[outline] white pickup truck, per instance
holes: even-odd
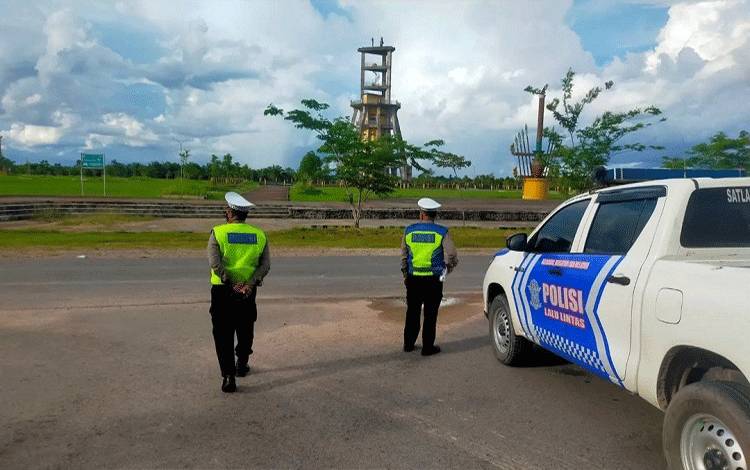
[[[654,181],[604,189],[570,199],[553,211],[530,235],[517,234],[507,238],[507,248],[498,252],[488,269],[483,284],[485,312],[489,320],[489,335],[498,360],[513,367],[533,361],[534,343],[634,393],[666,412],[663,433],[663,448],[670,469],[718,469],[749,470],[750,458],[750,287],[750,178],[718,179],[709,178]]]

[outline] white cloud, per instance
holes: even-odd
[[[98,139],[101,144],[107,141],[111,144],[118,141],[130,146],[137,147],[142,147],[148,143],[157,141],[158,137],[154,132],[149,129],[145,128],[144,124],[140,122],[136,119],[124,113],[109,113],[102,116],[102,123],[112,139]],[[100,136],[97,134],[92,134],[88,137],[95,136]],[[116,139],[119,135],[120,139]]]
[[[42,145],[48,145],[57,143],[63,136],[63,129],[59,127],[33,125],[18,123],[13,123],[8,132],[10,139],[21,146],[26,147],[32,147]]]
[[[35,94],[29,96],[24,100],[24,104],[27,105],[32,105],[36,104],[40,102],[42,98],[40,94],[38,93],[33,93]]]
[[[746,43],[750,30],[750,19],[746,0],[717,0],[694,3],[676,4],[669,9],[669,21],[659,34],[657,48],[647,57],[647,70],[652,71],[658,66],[660,54],[665,54],[674,59],[686,48],[690,48],[702,59],[710,61],[717,60]]]
[[[685,140],[694,142],[703,139],[720,130],[734,133],[747,126],[750,111],[736,105],[738,100],[750,98],[750,62],[746,61],[750,53],[750,3],[744,1],[727,0],[677,4],[670,8],[668,21],[659,35],[657,47],[642,54],[630,56],[626,61],[618,61],[603,71],[602,75],[616,80],[616,92],[603,99],[601,104],[617,106],[655,104],[664,110],[668,121],[651,132],[664,142]]]
[[[99,149],[105,147],[112,145],[115,141],[115,137],[108,135],[104,135],[95,133],[87,134],[84,144],[84,149],[89,150]]]
[[[12,123],[9,130],[7,131],[12,143],[15,143],[22,147],[32,147],[56,144],[64,137],[67,131],[77,123],[78,117],[70,113],[59,110],[55,110],[51,115],[51,121],[55,126],[29,124],[23,123]]]

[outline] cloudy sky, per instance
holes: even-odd
[[[316,144],[313,136],[261,113],[269,102],[288,109],[309,96],[332,104],[333,115],[350,115],[349,102],[358,95],[360,58],[355,50],[375,37],[395,46],[392,96],[403,104],[399,115],[404,138],[417,144],[441,137],[449,150],[465,155],[475,163],[468,173],[509,174],[514,164],[507,147],[521,126],[535,124],[535,100],[521,90],[527,85],[551,84],[550,96],[559,96],[559,80],[570,66],[578,72],[577,92],[612,79],[616,86],[592,105],[586,119],[605,109],[622,110],[653,104],[663,109],[668,121],[639,134],[639,141],[666,146],[662,153],[616,155],[611,166],[656,166],[662,154],[676,155],[721,129],[731,134],[750,127],[750,0],[678,1],[657,0],[405,1],[325,0],[207,1],[94,1],[4,0],[0,22],[0,130],[5,154],[16,160],[74,162],[81,151],[101,151],[121,161],[177,160],[178,139],[191,149],[195,161],[204,162],[211,153],[229,153],[253,167],[275,164],[296,167],[301,155]]]

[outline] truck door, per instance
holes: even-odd
[[[592,300],[591,311],[598,324],[606,354],[602,359],[610,379],[621,385],[624,380],[631,343],[633,303],[639,276],[652,244],[666,195],[666,187],[654,186],[599,193],[595,201],[593,218],[583,243],[583,257],[609,258],[604,267],[592,284],[592,290],[596,292],[597,298]]]
[[[600,192],[589,213],[591,222],[584,223],[584,232],[570,253],[545,251],[542,245],[529,248],[535,261],[528,265],[530,270],[524,288],[527,323],[534,339],[540,345],[622,386],[630,347],[631,307],[635,282],[653,238],[653,225],[649,236],[639,237],[651,218],[659,197],[665,195],[665,189],[648,187]]]
[[[556,342],[550,338],[550,331],[557,331],[543,313],[549,310],[549,286],[553,284],[547,280],[549,269],[559,269],[555,263],[556,259],[570,259],[571,251],[580,237],[592,198],[586,198],[571,203],[557,210],[529,239],[523,261],[515,268],[516,272],[511,288],[514,303],[521,327],[526,337],[540,345],[572,360],[574,359],[565,353],[565,348],[555,348]]]

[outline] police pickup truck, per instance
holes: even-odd
[[[534,343],[638,395],[665,411],[663,447],[670,469],[750,469],[750,280],[750,178],[652,181],[604,189],[570,199],[554,210],[530,235],[517,234],[507,238],[507,247],[496,254],[486,274],[483,289],[490,338],[497,358],[506,365],[521,365],[533,360]]]

